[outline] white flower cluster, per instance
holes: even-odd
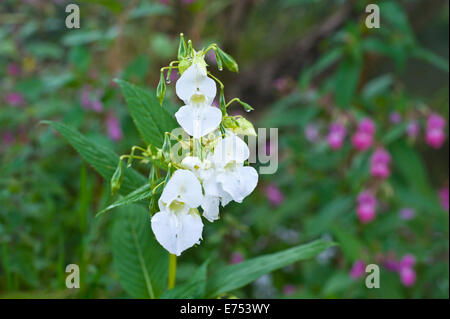
[[[207,76],[206,65],[203,59],[199,61],[194,59],[193,63],[182,75],[176,83],[176,94],[186,105],[181,107],[175,114],[177,121],[186,132],[195,139],[200,139],[212,133],[218,136],[214,141],[215,146],[204,156],[186,156],[181,163],[181,168],[175,171],[166,185],[158,202],[160,211],[153,215],[151,222],[152,229],[159,243],[172,254],[178,255],[195,244],[199,244],[202,237],[203,224],[198,208],[202,208],[204,217],[211,222],[219,218],[219,205],[225,206],[233,200],[239,203],[255,189],[258,179],[258,174],[253,167],[245,166],[244,162],[249,158],[249,149],[247,145],[241,138],[230,131],[220,135],[219,126],[222,121],[222,112],[212,104],[217,92],[215,81]]]

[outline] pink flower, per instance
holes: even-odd
[[[8,104],[15,107],[23,105],[25,103],[25,99],[23,95],[21,93],[15,92],[11,92],[7,94],[5,99],[7,104]]]
[[[400,261],[400,268],[404,268],[402,267],[408,268],[412,268],[416,262],[416,259],[414,255],[410,254],[405,254]]]
[[[401,122],[402,118],[400,114],[401,113],[396,112],[392,112],[389,117],[389,118],[391,122],[391,123],[396,124],[397,124]]]
[[[445,126],[446,126],[446,122],[444,118],[437,114],[433,114],[429,116],[427,121],[426,142],[432,147],[438,149],[444,144],[446,137],[444,130]]]
[[[420,130],[420,126],[417,120],[413,120],[409,122],[406,129],[407,135],[411,138],[416,138],[418,135]]]
[[[287,284],[283,286],[283,294],[287,296],[293,295],[295,293],[296,289],[295,285],[289,284]]]
[[[401,281],[403,285],[407,287],[411,287],[415,283],[416,279],[416,274],[413,268],[407,267],[402,267],[399,272]]]
[[[357,132],[353,135],[352,140],[353,146],[358,150],[362,151],[368,149],[373,143],[374,136],[375,130],[375,125],[374,123],[371,119],[367,118],[362,119],[358,125]]]
[[[269,201],[272,205],[277,206],[281,204],[284,200],[284,196],[280,190],[277,186],[273,184],[270,184],[265,187],[265,193]]]
[[[14,63],[11,63],[7,65],[7,74],[12,77],[16,77],[16,76],[20,75],[21,71],[20,67],[18,65]]]
[[[404,208],[400,210],[399,214],[401,219],[408,220],[414,218],[415,214],[414,210],[409,208]]]
[[[100,113],[103,109],[103,103],[99,100],[93,100],[95,101],[91,101],[91,106],[92,110],[93,110],[98,113]]]
[[[233,252],[235,253],[232,253],[230,261],[231,264],[237,264],[242,262],[243,260],[244,262],[244,258],[242,254],[238,252]]]
[[[332,123],[329,128],[329,132],[327,138],[328,143],[330,147],[334,150],[341,148],[345,138],[346,134],[346,130],[344,126],[338,123]]]
[[[311,123],[306,126],[304,131],[306,139],[310,142],[316,142],[319,136],[319,132],[317,126],[317,125]]]
[[[358,196],[357,200],[358,204],[356,210],[357,215],[359,219],[362,223],[367,223],[371,221],[375,218],[376,214],[376,206],[377,202],[375,196],[369,191],[362,191]]]
[[[391,157],[389,153],[384,149],[382,148],[378,148],[373,154],[371,158],[371,175],[378,178],[384,179],[390,176],[390,170],[389,165],[391,161]]]
[[[122,139],[123,135],[118,118],[114,115],[114,114],[110,113],[107,115],[106,122],[108,135],[111,140],[116,141]]]
[[[446,210],[449,211],[449,188],[447,187],[443,187],[439,192],[439,196],[442,207]]]
[[[366,267],[365,262],[361,260],[357,260],[353,264],[349,274],[352,279],[357,279],[365,275],[365,268]]]

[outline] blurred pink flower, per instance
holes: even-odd
[[[367,223],[371,221],[375,218],[376,214],[376,204],[377,202],[375,196],[369,191],[362,191],[358,196],[357,200],[358,202],[356,210],[357,215],[359,219],[362,223]]]
[[[358,260],[354,262],[350,271],[349,274],[352,279],[357,279],[364,276],[365,272],[365,268],[366,266],[365,262],[361,260]]]
[[[15,139],[14,134],[12,132],[8,131],[4,131],[2,134],[2,145],[7,146],[8,146],[14,143]]]
[[[20,75],[21,71],[20,66],[15,63],[11,63],[7,65],[7,74],[12,77],[16,77],[16,76]]]
[[[446,210],[449,211],[449,188],[447,187],[443,187],[439,192],[439,196],[442,207]]]
[[[405,254],[400,261],[400,265],[399,263],[400,268],[406,267],[407,268],[411,268],[415,265],[416,261],[416,259],[414,255],[410,254]]]
[[[103,103],[99,100],[95,100],[91,101],[91,109],[98,113],[100,113],[103,109]]]
[[[289,284],[287,284],[283,286],[283,294],[287,296],[293,295],[295,293],[297,289],[295,285]]]
[[[239,252],[236,252],[232,253],[230,261],[231,264],[236,264],[240,263],[245,260],[244,259],[243,255]]]
[[[328,143],[330,147],[334,150],[341,148],[345,138],[346,134],[346,130],[344,126],[342,124],[338,123],[332,123],[329,128],[329,132],[327,138]]]
[[[406,130],[407,135],[411,138],[416,138],[418,135],[420,130],[420,126],[417,120],[413,120],[408,123]]]
[[[402,119],[401,114],[397,112],[393,111],[395,112],[390,113],[390,114],[389,118],[391,123],[396,124],[400,123]]]
[[[368,149],[372,145],[374,137],[375,130],[375,126],[374,122],[370,119],[369,118],[365,118],[359,122],[357,130],[355,134],[353,135],[352,140],[353,146],[358,150],[362,151]]]
[[[272,205],[277,206],[281,204],[284,200],[284,196],[280,190],[277,186],[273,184],[270,184],[265,187],[265,193],[269,201]]]
[[[25,103],[25,99],[23,95],[21,93],[15,92],[11,92],[7,94],[5,99],[7,104],[8,104],[15,107],[23,105]]]
[[[378,178],[384,179],[390,176],[390,168],[389,166],[391,161],[391,157],[389,153],[384,149],[382,148],[378,148],[373,154],[371,158],[371,175]]]
[[[446,137],[444,130],[445,126],[446,126],[446,122],[444,118],[437,114],[433,114],[429,116],[427,122],[426,141],[431,147],[435,148],[439,148],[444,144]]]
[[[310,123],[312,124],[308,124],[305,128],[304,131],[306,139],[311,142],[316,142],[319,136],[319,132],[316,124]]]
[[[118,118],[114,115],[114,114],[110,113],[107,115],[106,122],[108,135],[111,140],[116,141],[122,139],[123,135]]]
[[[388,257],[383,263],[383,265],[386,269],[390,271],[395,271],[396,273],[399,269],[399,263],[396,259],[392,257]]]
[[[399,272],[401,281],[403,285],[407,287],[411,287],[415,283],[416,279],[416,274],[413,268],[409,267],[402,267]]]
[[[399,214],[401,219],[408,220],[409,220],[415,217],[415,213],[413,209],[409,208],[404,208],[400,210]]]

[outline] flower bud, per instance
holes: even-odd
[[[186,58],[187,48],[186,43],[184,39],[184,34],[182,33],[180,33],[180,39],[178,51],[178,60],[182,60],[185,56]]]
[[[158,83],[157,89],[156,96],[160,103],[161,106],[162,104],[165,96],[166,88],[166,84],[163,71],[161,72],[159,84]]]
[[[233,72],[239,72],[238,65],[234,59],[228,54],[223,51],[223,50],[216,46],[215,48],[215,52],[217,52],[219,58],[218,61],[220,59],[225,67],[229,70]]]
[[[114,194],[119,190],[123,179],[123,164],[121,159],[111,179],[110,183],[111,189],[111,193]]]

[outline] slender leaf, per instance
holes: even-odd
[[[64,124],[50,121],[42,121],[55,129],[78,151],[85,161],[89,163],[106,180],[110,180],[116,169],[119,157],[115,152],[99,144],[92,141],[80,133],[74,128]],[[135,190],[146,182],[146,178],[135,170],[128,168],[125,171],[121,188],[119,192],[122,194],[126,194]]]
[[[298,246],[279,252],[254,258],[235,265],[226,266],[216,271],[207,282],[207,297],[211,297],[240,288],[257,279],[265,274],[269,273],[277,269],[284,267],[297,261],[309,259],[314,257],[318,254],[326,249],[335,245],[334,243],[322,240],[318,240],[307,244]]]
[[[139,188],[123,197],[119,199],[96,214],[96,217],[98,217],[110,210],[117,207],[129,204],[143,200],[148,198],[152,196],[152,189],[150,184],[145,184]]]

